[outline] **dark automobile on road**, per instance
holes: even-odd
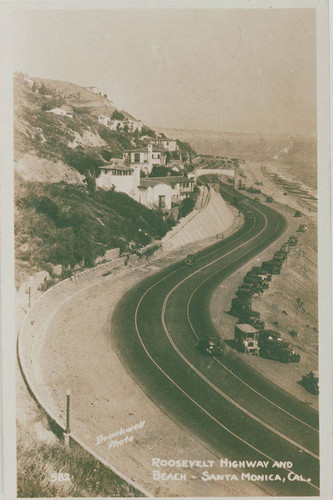
[[[220,340],[221,339],[213,337],[215,338],[203,339],[199,340],[198,345],[197,344],[198,349],[205,353],[207,353],[211,355],[218,355],[222,353],[223,349],[220,342]]]
[[[195,256],[192,254],[188,254],[185,259],[185,264],[188,265],[193,265],[195,261]]]
[[[246,211],[245,218],[245,219],[250,220],[254,219],[255,217],[254,213],[252,211],[248,211],[247,213]]]
[[[300,355],[296,352],[291,344],[287,342],[285,342],[281,339],[273,340],[266,341],[262,347],[261,346],[260,354],[263,358],[274,359],[281,361],[285,363],[294,362],[300,362]]]

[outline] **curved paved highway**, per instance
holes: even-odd
[[[181,262],[171,266],[141,282],[127,293],[118,304],[112,316],[112,339],[119,355],[135,379],[152,400],[172,418],[206,443],[207,447],[220,457],[232,460],[261,460],[270,461],[267,469],[245,469],[245,473],[273,475],[258,484],[270,495],[309,495],[314,496],[319,494],[319,440],[317,412],[266,378],[242,361],[241,356],[229,349],[220,358],[205,356],[196,348],[197,340],[208,335],[218,335],[209,315],[209,304],[212,292],[227,277],[282,235],[286,227],[286,220],[280,213],[267,206],[257,204],[245,197],[242,210],[252,209],[256,219],[245,221],[241,229],[228,238],[198,253],[195,265],[191,268]],[[285,469],[271,468],[274,461],[292,462]],[[231,188],[222,187],[223,197],[230,198],[234,194]],[[230,304],[221,304],[221,311],[226,310]]]

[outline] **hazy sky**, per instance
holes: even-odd
[[[281,133],[314,136],[316,132],[316,49],[315,13],[314,9],[252,10],[216,10],[140,10],[34,10],[13,12],[12,32],[15,42],[13,49],[14,68],[29,75],[69,81],[85,86],[96,85],[108,94],[117,106],[129,112],[149,125],[182,128],[238,132]]]

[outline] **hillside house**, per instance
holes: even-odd
[[[112,120],[108,120],[108,122],[104,124],[109,127],[112,130],[123,130],[126,126],[128,130],[128,132],[133,133],[137,130],[140,132],[142,131],[143,125],[141,121],[137,121],[128,119],[120,120],[114,119]]]
[[[175,176],[144,178],[140,178],[141,164],[126,165],[122,159],[113,159],[109,165],[104,165],[100,167],[100,174],[96,181],[96,187],[102,189],[109,190],[114,189],[118,192],[123,192],[135,200],[144,205],[151,208],[170,209],[173,203],[179,203],[192,193],[195,185],[195,181],[183,176]]]
[[[168,151],[172,152],[177,151],[179,151],[179,147],[177,143],[177,140],[173,139],[163,138],[157,138],[152,140],[152,143],[163,148]]]
[[[131,150],[127,150],[123,152],[123,157],[124,161],[130,165],[136,165],[140,166],[141,170],[147,173],[151,173],[153,165],[165,165],[167,158],[167,153],[164,149],[159,147],[152,144],[150,144],[144,147]]]
[[[68,106],[64,105],[64,106],[54,108],[50,110],[46,110],[47,113],[52,113],[60,116],[64,116],[72,118],[74,116],[72,108],[71,108]]]
[[[127,122],[129,128],[129,132],[133,133],[137,130],[141,133],[143,128],[143,124],[141,121],[129,120]]]
[[[160,180],[150,179],[140,179],[140,167],[136,166],[134,168],[124,165],[122,161],[115,159],[108,165],[104,165],[100,167],[100,174],[96,181],[96,187],[102,189],[109,190],[114,189],[118,192],[123,192],[135,200],[144,205],[151,208],[163,208],[167,209],[171,208],[172,188],[169,184]]]
[[[171,187],[171,203],[178,203],[190,196],[190,195],[194,190],[195,184],[195,180],[186,178],[185,176],[170,176],[166,177],[155,177],[151,179],[159,182],[163,182]]]
[[[172,189],[170,185],[154,178],[147,179],[141,179],[141,183],[138,187],[139,195],[138,201],[149,208],[170,209],[172,201]]]
[[[114,188],[116,192],[122,192],[128,195],[137,201],[139,196],[137,189],[140,183],[140,168],[132,168],[124,165],[122,160],[115,159],[108,165],[99,166],[100,174],[96,181],[96,187],[103,189],[109,190]]]

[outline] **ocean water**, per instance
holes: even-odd
[[[194,150],[202,154],[222,155],[231,158],[238,158],[244,160],[274,163],[274,167],[277,173],[292,180],[301,182],[312,190],[317,190],[317,143],[316,138],[307,138],[284,135],[274,135],[244,134],[220,132],[162,128],[154,127],[156,131],[165,133],[169,137],[177,138],[183,141],[190,143]]]

